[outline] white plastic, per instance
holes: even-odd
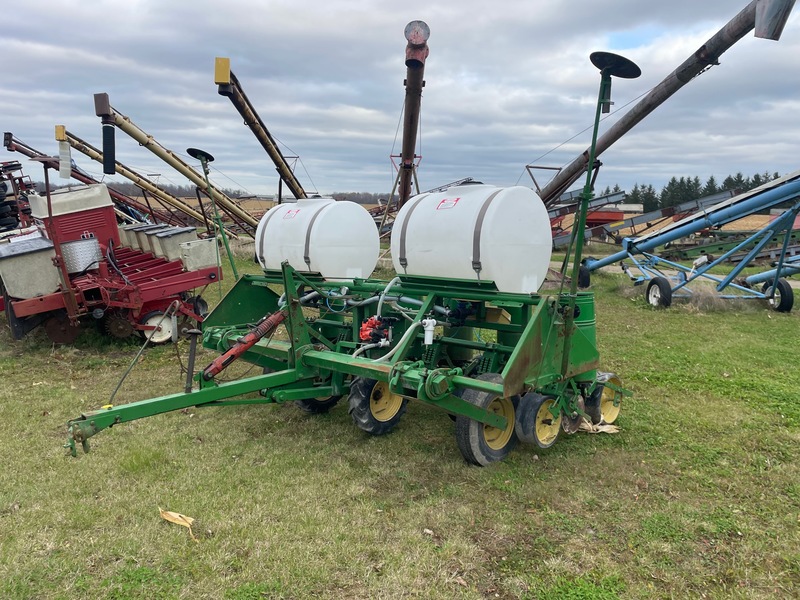
[[[536,293],[543,283],[549,267],[552,245],[552,237],[548,213],[541,200],[531,189],[523,187],[500,188],[488,185],[476,184],[453,187],[441,193],[424,194],[410,198],[399,212],[392,229],[391,250],[393,265],[398,274],[485,281],[492,280],[499,291],[515,293]],[[478,254],[473,253],[476,243],[476,227],[480,230],[477,239]],[[406,264],[400,264],[404,257]]]
[[[336,201],[330,198],[302,199],[295,203],[278,205],[269,210],[260,221],[256,233],[256,253],[260,266],[266,270],[279,270],[283,261],[287,260],[292,267],[301,272],[319,272],[325,280],[340,281],[369,277],[376,265],[379,253],[379,238],[375,221],[361,205],[347,201]]]
[[[59,189],[51,192],[51,203],[53,216],[75,213],[114,205],[105,184],[90,184],[92,185],[72,186]],[[29,192],[28,198],[33,218],[44,219],[48,217],[47,197]]]
[[[141,228],[136,228],[135,233],[138,247],[141,251],[146,253],[151,252],[151,247],[150,245],[149,236],[161,231],[169,229],[169,226],[164,224],[154,224],[152,225],[148,225]]]
[[[159,232],[149,238],[152,245],[153,252],[156,256],[165,258],[169,260],[181,259],[181,249],[180,244],[198,239],[196,229],[192,227],[174,227],[169,229]]]
[[[217,265],[217,251],[216,238],[209,238],[205,239],[183,242],[178,244],[181,250],[181,255],[180,257],[186,271],[193,271],[202,269],[212,267]]]
[[[57,291],[60,283],[59,272],[53,265],[55,254],[52,242],[40,237],[9,244],[0,244],[0,277],[9,296],[18,299],[28,299],[49,294]]]
[[[424,345],[429,346],[433,344],[433,341],[436,324],[437,323],[435,319],[423,319],[422,322],[424,333]]]

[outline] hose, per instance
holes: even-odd
[[[357,357],[366,351],[381,346],[382,344],[378,342],[373,343],[369,344],[359,347],[352,355],[352,357]]]
[[[407,340],[412,334],[416,328],[422,325],[421,321],[416,321],[410,325],[406,331],[394,347],[386,354],[379,358],[374,360],[373,362],[378,362],[387,360],[391,358],[397,351]]]
[[[106,249],[106,257],[109,263],[112,267],[121,277],[127,286],[133,287],[133,285],[129,279],[125,275],[117,265],[113,248],[114,244],[113,239],[110,239],[108,245]]]
[[[400,281],[400,277],[397,276],[390,280],[384,289],[380,294],[380,298],[377,309],[376,314],[377,317],[380,317],[382,313],[382,308],[385,296],[394,285]]]

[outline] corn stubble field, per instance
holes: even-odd
[[[310,417],[292,405],[194,409],[118,426],[92,438],[92,452],[73,460],[64,450],[66,420],[105,404],[137,350],[136,343],[110,342],[89,330],[71,347],[53,347],[40,332],[14,343],[5,327],[0,334],[2,449],[3,463],[0,490],[0,598],[219,598],[223,599],[300,598],[796,598],[800,593],[800,380],[796,357],[800,315],[772,313],[761,304],[679,305],[656,312],[617,274],[598,274],[592,284],[597,295],[598,341],[604,368],[618,373],[635,395],[623,405],[620,433],[564,436],[548,451],[521,445],[503,462],[484,469],[466,466],[456,446],[453,424],[445,413],[413,402],[398,428],[388,436],[372,439],[352,425],[344,400],[327,415]],[[115,398],[117,404],[181,391],[184,379],[173,346],[148,349]],[[187,529],[161,519],[159,508],[195,517],[193,542]],[[235,364],[232,375],[243,374],[248,366]],[[186,341],[178,346],[185,363]]]

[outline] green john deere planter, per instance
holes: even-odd
[[[392,260],[398,276],[389,282],[369,279],[378,257],[378,235],[373,219],[359,206],[330,199],[306,199],[274,207],[262,219],[256,232],[257,257],[264,275],[244,275],[192,335],[187,384],[183,393],[90,412],[68,423],[68,444],[74,456],[79,444],[87,451],[89,437],[113,425],[188,407],[295,402],[308,413],[323,413],[345,400],[355,425],[370,435],[386,435],[400,423],[409,401],[425,402],[449,413],[455,420],[455,442],[468,464],[486,465],[503,459],[519,441],[547,449],[562,432],[575,433],[583,420],[611,423],[617,418],[624,392],[616,375],[599,371],[593,293],[577,291],[586,209],[592,193],[591,170],[587,174],[575,235],[562,269],[562,288],[548,291],[542,286],[550,265],[551,236],[546,208],[532,190],[521,187],[501,188],[480,184],[466,184],[410,198],[397,215],[391,237]],[[595,53],[591,58],[602,74],[589,165],[594,164],[594,151],[601,108],[609,104],[611,76],[631,77],[639,73],[634,64],[613,54]],[[263,375],[219,383],[215,377],[236,359],[262,367]],[[195,374],[195,353],[197,341],[221,355]],[[286,328],[286,336],[273,336],[278,327]]]

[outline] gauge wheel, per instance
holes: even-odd
[[[771,308],[778,312],[790,312],[793,305],[793,290],[786,279],[781,278],[777,280],[777,285],[773,295],[772,291],[772,287],[769,283],[765,284],[764,292],[767,297],[767,302]]]
[[[373,435],[383,435],[388,433],[395,427],[406,410],[408,399],[391,391],[387,382],[357,377],[353,379],[350,387],[349,402],[349,412],[356,425],[364,431]]]
[[[142,331],[143,336],[152,344],[157,345],[164,344],[172,340],[173,336],[173,321],[171,317],[165,316],[164,311],[152,311],[144,315],[140,320],[140,324],[147,326],[159,326],[155,330],[146,330]]]
[[[466,462],[480,466],[485,466],[503,460],[517,444],[518,440],[515,430],[516,412],[519,400],[518,396],[506,398],[493,393],[470,389],[466,389],[462,396],[464,400],[480,408],[506,418],[507,422],[505,428],[499,428],[485,424],[462,415],[456,416],[456,442]],[[494,383],[503,383],[502,377],[494,372],[480,375],[477,379]]]
[[[614,374],[607,373],[598,375],[598,384],[586,402],[585,412],[590,416],[593,424],[598,424],[602,422],[609,424],[614,423],[618,417],[621,409],[621,395],[611,388],[604,384],[611,383],[617,387],[621,387],[621,380]]]
[[[536,445],[543,449],[549,448],[557,441],[562,427],[562,414],[558,411],[558,415],[554,417],[551,409],[557,405],[556,399],[552,396],[538,395],[532,400],[532,405],[531,412],[534,416],[533,438]]]
[[[666,308],[670,306],[672,301],[672,289],[667,279],[663,277],[654,277],[649,283],[647,287],[646,294],[647,302],[652,306],[658,308]]]

